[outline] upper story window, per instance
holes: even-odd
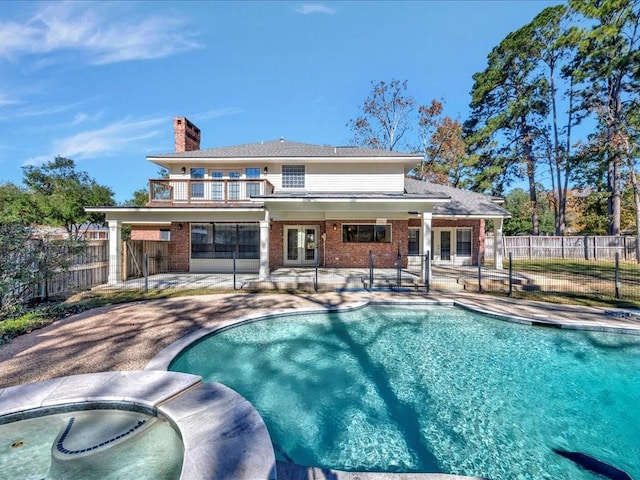
[[[204,183],[200,182],[191,182],[191,198],[204,198]],[[205,172],[204,168],[190,168],[190,178],[193,180],[200,180],[204,179]]]
[[[249,179],[255,179],[260,178],[260,172],[261,174],[260,168],[253,167],[249,167],[245,169],[246,178]]]
[[[282,165],[282,188],[305,188],[305,165]]]

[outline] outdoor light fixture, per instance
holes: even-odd
[[[183,166],[181,169],[181,173],[184,174],[186,173],[186,168]]]
[[[182,223],[180,223],[177,225],[177,229],[181,231],[183,227]]]
[[[337,224],[335,223],[332,225],[333,231],[337,231]]]
[[[263,174],[265,174],[265,176],[268,172],[268,167],[265,166],[263,170]]]

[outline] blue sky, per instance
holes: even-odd
[[[73,159],[99,183],[112,188],[119,203],[129,198],[136,189],[146,188],[148,179],[157,177],[158,167],[146,161],[145,155],[173,152],[173,116],[186,116],[202,130],[202,148],[248,143],[281,138],[308,143],[346,145],[353,136],[345,124],[357,114],[374,81],[408,80],[409,92],[420,104],[444,98],[446,114],[463,119],[467,116],[473,74],[485,68],[487,54],[510,32],[531,21],[543,8],[561,2],[537,0],[487,1],[451,1],[387,2],[204,2],[1,2],[0,20],[0,182],[22,183],[22,166],[52,160],[57,154]]]

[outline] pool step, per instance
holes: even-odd
[[[122,410],[104,410],[100,409],[76,412],[67,419],[56,438],[51,449],[51,465],[48,479],[81,478],[76,475],[95,469],[97,458],[102,458],[102,454],[108,451],[145,431],[156,422],[156,418],[145,414]]]

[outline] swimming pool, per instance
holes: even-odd
[[[583,452],[635,475],[640,475],[640,417],[636,412],[640,401],[640,337],[634,336],[540,328],[511,323],[458,308],[439,306],[402,307],[376,305],[348,312],[295,315],[242,324],[218,332],[182,352],[171,365],[171,370],[193,373],[226,384],[246,397],[259,411],[266,423],[280,460],[352,471],[435,472],[482,476],[494,479],[588,479],[594,476],[554,452],[553,448]]]

